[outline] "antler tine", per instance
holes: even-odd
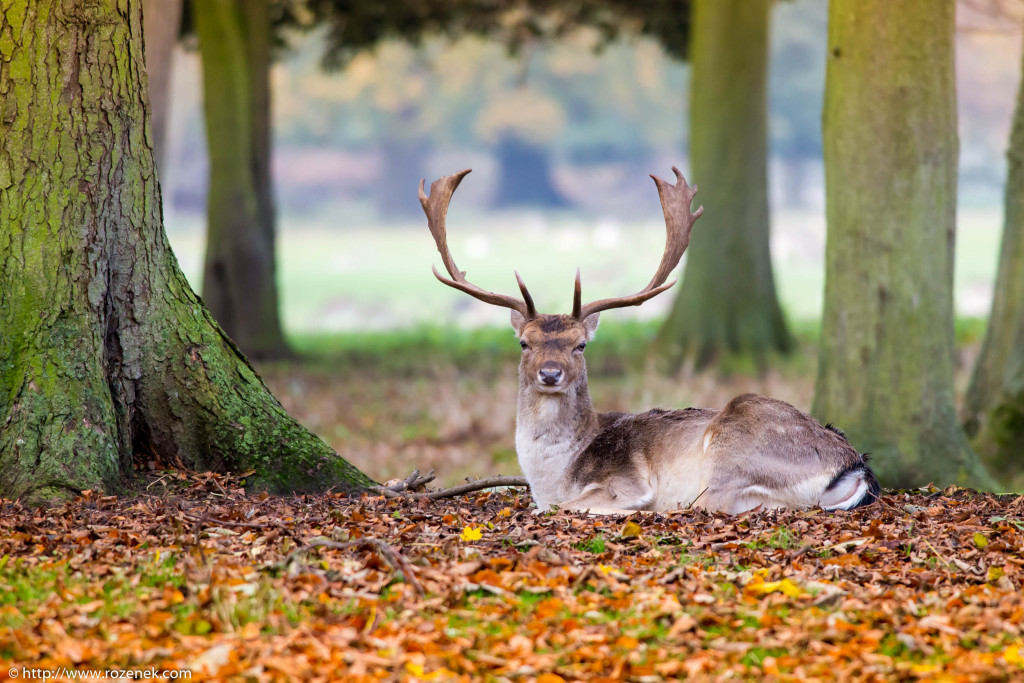
[[[446,225],[446,215],[451,198],[462,180],[472,169],[465,169],[454,174],[440,178],[431,184],[429,197],[424,191],[425,179],[420,180],[418,195],[428,221],[428,227],[432,235],[445,267],[451,279],[446,278],[437,271],[436,267],[432,267],[435,277],[443,283],[459,290],[487,303],[512,309],[517,311],[529,320],[536,317],[535,307],[524,283],[516,272],[516,279],[524,300],[483,290],[465,279],[465,272],[460,270],[455,263],[447,244]]]
[[[526,285],[516,270],[514,272],[518,286],[523,297],[523,302],[526,307],[525,317],[529,320],[537,317],[534,303],[532,298],[527,289]]]
[[[584,320],[580,317],[582,311],[581,288],[581,273],[579,268],[577,268],[574,290],[573,309],[572,316],[579,320]]]
[[[595,313],[609,309],[641,304],[673,286],[675,281],[664,284],[669,275],[679,262],[689,243],[693,223],[703,214],[703,206],[691,211],[691,205],[697,190],[697,186],[690,187],[685,178],[678,168],[672,167],[678,183],[672,184],[652,174],[662,205],[666,226],[666,246],[659,266],[653,278],[645,288],[634,295],[601,300],[589,303],[578,310],[574,301],[574,317],[579,320],[583,320]],[[577,279],[576,301],[579,300],[579,279]]]

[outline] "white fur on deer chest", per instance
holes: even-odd
[[[534,420],[524,420],[521,413],[517,421],[516,438],[516,448],[519,464],[530,486],[532,496],[540,510],[547,510],[549,506],[572,498],[579,494],[569,477],[569,468],[581,446],[570,428],[556,420],[558,415],[551,415],[552,420],[536,419],[544,416],[542,407]]]

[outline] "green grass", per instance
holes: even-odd
[[[606,550],[606,542],[603,536],[598,535],[586,540],[576,543],[573,547],[579,550],[596,554],[603,554]]]
[[[774,530],[769,535],[761,537],[753,541],[742,544],[749,549],[757,549],[770,548],[787,550],[795,548],[798,544],[798,539],[795,533],[787,527],[783,526]]]
[[[296,351],[325,372],[344,373],[346,369],[360,372],[373,371],[397,377],[406,377],[424,374],[437,367],[451,367],[463,372],[483,373],[484,379],[498,375],[514,375],[522,351],[510,329],[499,327],[464,328],[423,326],[404,329],[367,332],[316,332],[291,335],[291,341]],[[602,323],[594,342],[588,345],[586,355],[589,374],[608,378],[627,378],[643,371],[650,360],[650,346],[658,330],[660,321],[621,320]],[[819,325],[794,325],[793,332],[801,352],[773,359],[772,368],[787,374],[804,374],[813,372],[814,351],[817,344]],[[731,368],[732,373],[722,369],[723,374],[756,375],[756,368]]]
[[[71,569],[65,560],[40,565],[28,564],[21,559],[11,561],[8,555],[0,561],[0,584],[8,588],[0,593],[0,608],[14,607],[0,610],[0,626],[15,628],[31,620],[31,616],[56,592],[69,596],[71,601],[78,604],[91,603],[98,599],[103,602],[90,612],[91,617],[124,619],[136,611],[139,600],[164,591],[167,586],[178,588],[185,583],[184,570],[177,556],[171,555],[159,560],[154,558],[142,565],[131,575],[117,568],[110,576],[101,580]],[[103,587],[98,595],[94,589],[98,580]]]
[[[477,302],[435,281],[430,269],[441,262],[422,221],[388,225],[365,223],[338,228],[328,220],[282,215],[279,230],[279,279],[285,328],[292,334],[322,331],[354,331],[431,325],[472,327],[506,325],[508,312]],[[519,270],[543,312],[567,312],[571,306],[572,284],[577,265],[582,269],[584,297],[596,299],[636,291],[648,281],[663,249],[664,226],[657,218],[616,223],[614,228],[584,216],[490,212],[477,214],[454,207],[450,223],[450,245],[457,262],[475,284],[494,291],[516,293],[513,270]],[[811,211],[785,211],[773,213],[773,264],[780,301],[793,326],[815,325],[821,313],[824,275],[824,215]],[[999,210],[969,210],[959,213],[955,279],[958,309],[963,316],[986,316],[985,293],[994,279],[1002,218]],[[182,268],[193,285],[199,287],[204,244],[203,219],[173,215],[167,231]],[[650,319],[664,314],[673,299],[672,292],[639,308],[616,311],[607,320]]]

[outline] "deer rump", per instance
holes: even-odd
[[[653,176],[665,216],[666,242],[661,261],[649,285],[632,295],[582,303],[580,270],[576,274],[572,315],[538,314],[524,281],[515,273],[522,298],[486,291],[468,281],[456,264],[447,244],[446,217],[450,199],[469,169],[434,181],[428,197],[421,180],[419,195],[430,231],[449,277],[433,271],[438,280],[485,303],[511,309],[511,322],[523,351],[518,373],[516,453],[540,512],[552,506],[593,512],[664,511],[694,506],[733,514],[756,508],[820,506],[828,510],[850,509],[876,500],[880,487],[864,456],[857,452],[838,429],[823,425],[785,402],[752,394],[737,396],[723,410],[652,410],[641,414],[595,413],[590,402],[584,348],[594,337],[601,311],[641,304],[676,284],[667,280],[689,244],[691,230],[704,208],[691,209],[697,186],[691,187],[676,167],[674,184]]]

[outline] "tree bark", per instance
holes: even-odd
[[[829,39],[823,130],[826,178],[827,225],[825,298],[814,416],[842,425],[857,448],[875,455],[874,468],[885,485],[899,487],[954,483],[989,488],[994,485],[960,428],[954,407],[953,384],[954,341],[953,272],[958,147],[954,71],[954,0],[833,0],[830,6]]]
[[[203,282],[203,299],[222,326],[251,358],[268,358],[288,355],[280,321],[276,271],[275,223],[270,174],[270,105],[269,80],[271,27],[267,0],[201,0],[193,2],[194,19],[199,37],[203,75],[204,106],[210,162],[210,178],[207,202],[208,230]]]
[[[1020,391],[1024,383],[1024,75],[1018,89],[1017,100],[1007,155],[1008,165],[1004,204],[1004,227],[993,301],[982,349],[974,369],[965,400],[964,413],[965,428],[986,465],[1003,480],[1020,485],[1024,479],[1024,392]]]
[[[143,0],[143,9],[146,67],[149,85],[151,126],[155,157],[158,170],[165,167],[167,130],[169,114],[169,99],[173,57],[173,51],[180,33],[183,4],[183,0]]]
[[[68,1],[14,0],[4,3],[0,20],[0,367],[0,497],[44,500],[91,488],[117,492],[130,472],[135,454],[197,469],[252,471],[251,484],[280,491],[319,489],[334,485],[343,490],[359,490],[372,482],[289,416],[191,290],[178,267],[163,230],[147,105],[139,0]]]
[[[656,352],[674,368],[692,355],[700,367],[724,356],[752,356],[762,365],[771,351],[788,352],[792,344],[775,290],[769,245],[769,218],[767,194],[767,74],[770,0],[696,0],[693,4],[693,42],[691,48],[691,179],[701,187],[699,201],[706,209],[692,236],[682,285],[656,341]]]

